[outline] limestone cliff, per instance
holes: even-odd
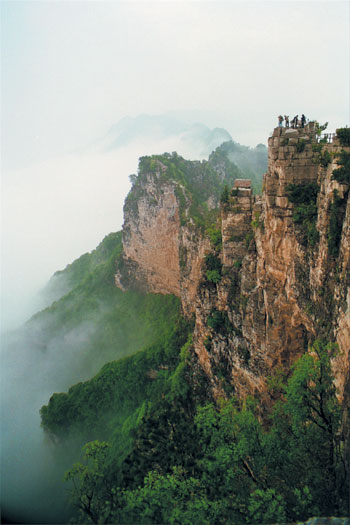
[[[221,192],[225,184],[233,184],[234,179],[240,174],[239,170],[225,159],[217,156],[209,162],[186,161],[175,153],[143,158],[140,161],[139,174],[135,183],[125,202],[124,211],[123,240],[123,254],[115,279],[116,285],[123,289],[134,287],[156,293],[170,293],[181,297],[184,311],[188,316],[193,313],[198,284],[202,275],[202,265],[204,256],[210,247],[210,241],[205,234],[206,226],[216,220],[219,213],[219,201]]]
[[[138,286],[153,292],[172,293],[181,297],[185,315],[195,315],[194,354],[210,380],[214,393],[223,393],[229,384],[241,396],[258,391],[264,397],[266,390],[266,380],[277,366],[288,370],[295,358],[307,349],[309,342],[319,336],[338,343],[340,352],[334,363],[339,396],[343,398],[345,386],[349,381],[350,317],[350,215],[349,182],[335,180],[333,173],[339,161],[337,155],[342,149],[337,137],[330,143],[317,142],[315,129],[312,123],[304,129],[276,128],[269,140],[269,160],[261,197],[254,197],[249,182],[236,180],[234,189],[222,199],[219,218],[214,214],[219,202],[218,192],[210,194],[210,188],[204,187],[204,171],[197,166],[188,167],[196,172],[196,187],[190,185],[182,164],[175,177],[170,159],[153,159],[153,165],[143,170],[126,201],[123,234],[124,256],[118,270],[115,283],[121,287]],[[223,166],[210,167],[218,178],[220,190],[228,179]],[[199,193],[201,197],[199,208],[212,220],[201,225],[194,207]],[[213,225],[215,221],[221,237],[220,241]]]

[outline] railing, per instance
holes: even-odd
[[[317,141],[323,143],[321,142],[328,143],[332,143],[335,137],[336,137],[336,133],[324,133],[317,137]]]

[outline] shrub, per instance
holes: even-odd
[[[323,146],[324,145],[320,142],[321,143],[313,144],[312,145],[312,151],[315,152],[321,153]]]
[[[221,275],[218,270],[208,270],[206,273],[206,277],[208,281],[213,283],[216,284],[221,281]]]
[[[337,257],[339,253],[342,231],[342,227],[345,211],[345,205],[344,200],[339,195],[337,190],[334,190],[333,195],[334,196],[333,201],[330,205],[329,214],[328,243],[329,254],[334,257]]]
[[[333,170],[332,178],[343,184],[350,184],[350,154],[342,150],[338,155],[338,159],[337,164],[341,167]]]
[[[205,274],[208,282],[213,282],[211,283],[217,284],[221,280],[222,276],[222,264],[218,256],[214,253],[210,253],[206,255],[205,260],[206,273]]]
[[[293,219],[294,223],[302,226],[303,232],[306,232],[302,240],[302,244],[309,244],[312,248],[319,241],[319,234],[316,228],[317,212],[316,202],[319,189],[318,185],[314,183],[304,184],[299,185],[291,184],[286,187],[288,198],[295,206],[293,212]]]
[[[209,237],[211,242],[215,249],[220,250],[222,246],[222,238],[221,229],[213,227],[209,227],[208,229],[207,227],[207,233]]]
[[[350,128],[346,128],[340,128],[336,130],[337,138],[338,136],[341,145],[344,146],[350,146]]]
[[[304,139],[300,139],[296,146],[296,151],[299,153],[303,152],[305,150],[306,142]]]
[[[263,222],[260,221],[260,212],[256,211],[258,212],[254,212],[254,218],[251,222],[251,225],[253,229],[259,228],[263,229]]]
[[[328,152],[327,150],[322,153],[320,153],[319,161],[322,167],[327,167],[330,163],[332,159],[332,157],[329,151]]]
[[[218,256],[213,253],[210,253],[205,256],[205,265],[207,270],[217,270],[221,275],[222,268],[222,264]]]
[[[291,184],[287,185],[286,189],[289,200],[294,204],[306,204],[312,202],[316,202],[317,196],[319,189],[318,185],[314,183],[308,184],[299,184],[301,185]]]
[[[221,195],[220,200],[221,204],[227,204],[229,201],[229,190],[227,185],[225,185]]]
[[[322,132],[326,130],[328,126],[328,122],[324,123],[326,124],[320,125],[316,120],[316,133],[319,137],[320,136]]]
[[[228,328],[230,323],[228,317],[227,312],[220,311],[213,309],[208,317],[207,322],[208,326],[214,330],[218,332],[225,332]]]

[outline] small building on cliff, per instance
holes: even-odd
[[[234,182],[234,189],[251,189],[251,180],[249,179],[236,179]]]

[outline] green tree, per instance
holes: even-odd
[[[247,521],[250,525],[257,524],[282,523],[286,522],[286,504],[282,496],[273,489],[261,490],[263,489],[257,489],[252,494],[249,501]]]
[[[82,463],[77,463],[65,474],[65,480],[71,483],[71,498],[74,504],[80,510],[80,517],[86,518],[86,515],[92,523],[101,523],[100,519],[105,511],[105,502],[109,496],[109,486],[104,474],[104,466],[110,445],[106,442],[93,441],[84,446],[84,454]]]
[[[322,513],[329,515],[340,510],[344,505],[346,478],[343,444],[341,440],[341,408],[337,399],[331,366],[331,361],[338,349],[335,344],[316,341],[309,352],[301,357],[294,366],[294,370],[286,389],[286,397],[285,412],[291,416],[291,429],[298,445],[297,453],[301,454],[301,459],[310,473],[305,472],[305,477],[309,478],[315,494],[318,498],[319,507]],[[309,476],[312,471],[312,480]]]
[[[230,197],[229,190],[227,184],[226,184],[222,192],[220,199],[221,204],[224,204],[222,205],[228,204],[229,200],[229,195]]]
[[[215,515],[215,508],[212,510],[199,480],[189,476],[181,467],[175,467],[171,474],[163,475],[156,471],[150,472],[144,481],[143,485],[134,490],[124,492],[125,503],[123,508],[116,508],[111,514],[111,523],[130,523],[173,524],[194,525],[211,524]]]
[[[282,370],[269,384],[271,395],[279,398],[270,414],[263,417],[257,400],[248,398],[244,400],[231,399],[196,407],[190,389],[180,388],[181,395],[166,396],[145,408],[134,436],[133,450],[124,461],[119,476],[113,476],[113,447],[95,442],[87,446],[83,464],[75,465],[66,478],[75,482],[72,491],[76,506],[94,523],[219,523],[237,525],[305,520],[314,515],[344,515],[347,511],[347,495],[348,481],[345,468],[343,444],[341,440],[341,412],[334,387],[331,363],[336,351],[335,345],[317,341],[293,366],[290,378]]]

